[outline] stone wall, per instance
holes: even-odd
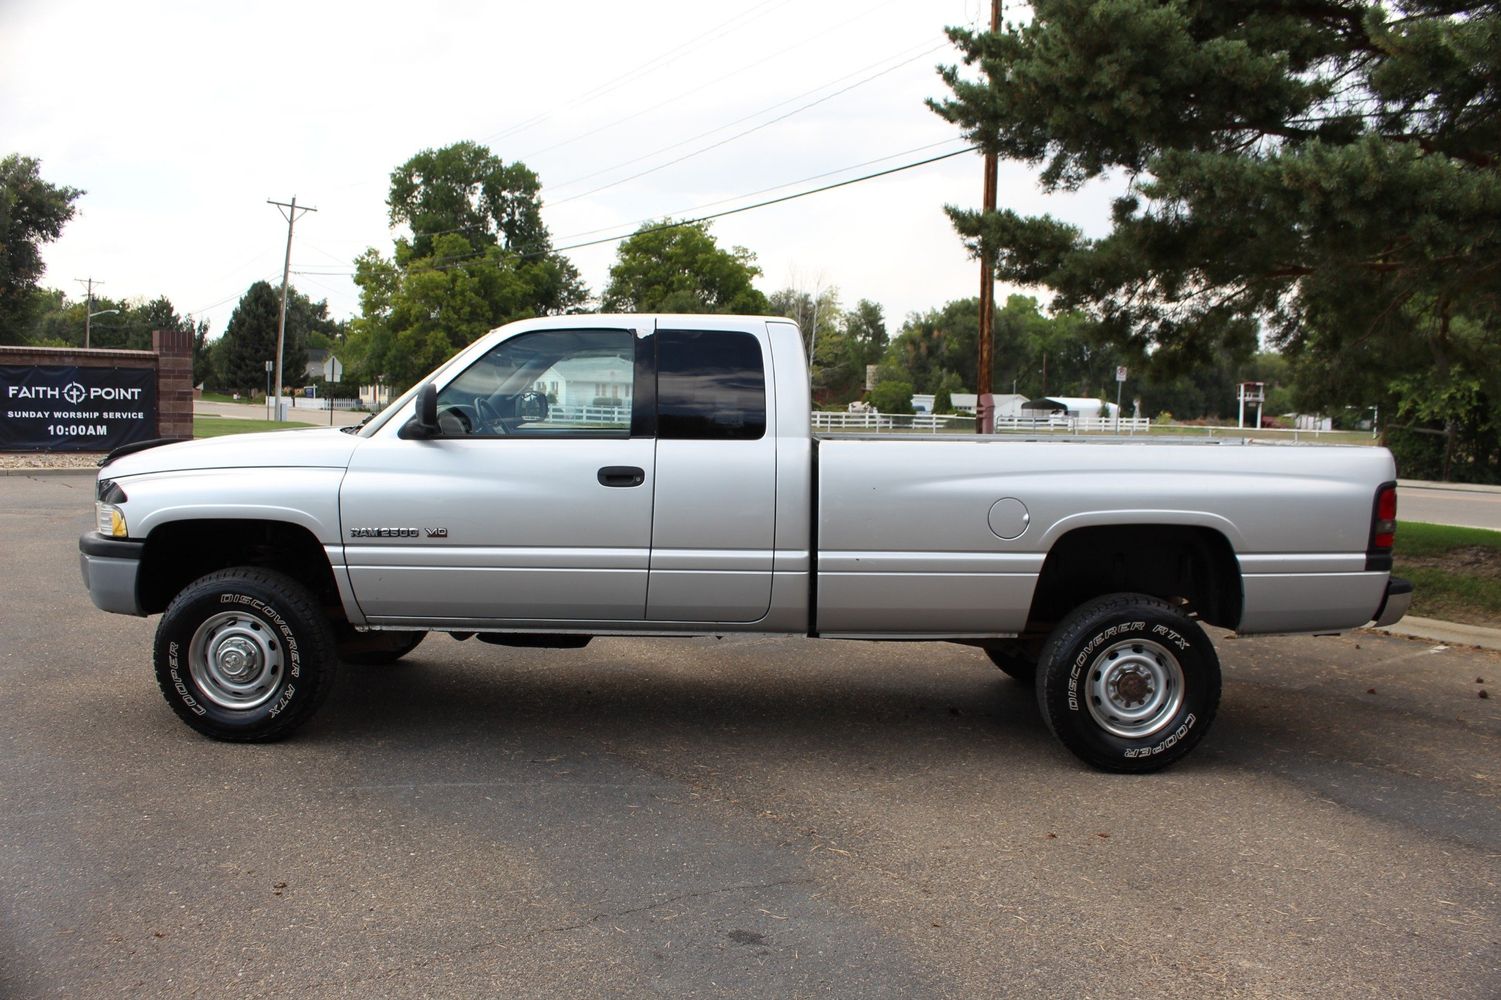
[[[153,331],[153,348],[159,360],[157,371],[158,387],[158,436],[165,438],[193,438],[192,334],[187,331],[159,331]]]

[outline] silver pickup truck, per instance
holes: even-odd
[[[275,740],[309,719],[328,691],[338,663],[394,661],[434,630],[502,645],[575,647],[596,635],[679,636],[749,632],[866,640],[945,640],[977,646],[1010,675],[1033,682],[1044,718],[1066,747],[1091,765],[1117,771],[1152,771],[1182,757],[1205,736],[1220,700],[1220,666],[1200,621],[1245,634],[1336,631],[1402,617],[1412,588],[1390,575],[1396,509],[1395,464],[1385,449],[969,437],[813,437],[807,365],[797,326],[778,318],[601,315],[556,317],[511,324],[481,338],[364,426],[124,447],[105,459],[97,485],[98,529],[80,539],[82,573],[94,603],[106,612],[161,616],[152,656],[166,701],[194,730],[222,740]]]

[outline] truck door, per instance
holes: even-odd
[[[655,337],[657,365],[657,432],[656,477],[647,619],[655,621],[752,622],[766,616],[771,600],[777,475],[775,412],[768,394],[769,344],[763,325],[759,331],[712,329],[712,319],[660,319]]]
[[[558,622],[641,620],[645,615],[656,444],[649,435],[633,436],[637,375],[637,336],[632,330],[579,328],[529,331],[505,339],[438,389],[438,438],[402,440],[393,424],[357,448],[341,490],[341,519],[351,583],[360,608],[374,623],[523,621]],[[650,376],[649,360],[642,358],[642,379]]]

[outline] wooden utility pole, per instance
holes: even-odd
[[[90,323],[92,314],[92,289],[96,281],[90,277],[85,279],[73,279],[80,283],[86,283],[87,291],[86,303],[85,338],[84,348],[89,349],[91,345],[91,327]]]
[[[975,429],[978,434],[992,433],[994,429],[994,402],[992,390],[994,294],[995,255],[982,235],[977,378],[976,423]],[[998,173],[998,158],[994,149],[987,149],[984,156],[983,210],[987,215],[995,211],[997,199]],[[990,32],[994,34],[1000,30],[1001,0],[992,0]]]
[[[283,370],[282,366],[284,347],[286,313],[290,264],[290,255],[295,222],[299,215],[299,209],[294,195],[290,203],[282,203],[267,199],[267,203],[275,205],[288,222],[288,232],[281,292],[275,364],[275,405],[272,411],[274,420],[280,418],[280,403],[283,387]],[[304,206],[300,209],[301,213],[316,212],[318,209]]]

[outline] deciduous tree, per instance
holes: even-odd
[[[33,295],[45,267],[41,255],[41,246],[57,238],[74,213],[74,203],[84,192],[78,189],[50,184],[41,178],[38,159],[12,154],[0,159],[0,343],[11,344],[20,342],[34,302]]]
[[[753,253],[740,246],[722,250],[710,232],[709,223],[675,225],[669,220],[647,224],[620,244],[603,299],[603,307],[609,311],[765,314],[769,308],[766,296],[755,288],[752,281],[761,274]]]
[[[388,203],[390,223],[407,228],[388,259],[372,248],[357,258],[355,280],[361,291],[361,315],[350,324],[346,364],[351,375],[368,381],[380,377],[400,390],[487,331],[514,320],[575,310],[585,302],[588,293],[572,263],[552,250],[550,236],[541,219],[540,181],[521,162],[506,163],[488,149],[468,141],[438,149],[421,151],[392,173]]]

